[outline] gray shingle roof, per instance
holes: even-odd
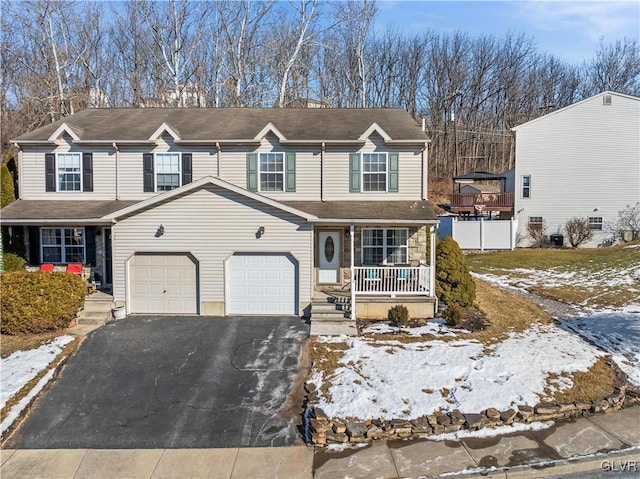
[[[411,115],[401,109],[282,109],[234,108],[116,108],[111,109],[88,109],[18,137],[13,141],[45,141],[64,123],[70,126],[80,139],[86,141],[140,141],[148,140],[164,122],[179,133],[181,140],[192,141],[252,140],[270,122],[290,141],[356,141],[375,122],[394,140],[424,142],[429,140]]]
[[[3,222],[14,220],[96,220],[105,215],[123,208],[130,206],[139,201],[133,201],[111,200],[99,201],[91,200],[87,201],[43,200],[17,200],[1,210],[0,215]]]
[[[282,203],[289,206],[311,214],[321,219],[368,220],[396,220],[419,221],[433,221],[438,219],[432,204],[428,201],[408,201],[330,201],[326,202],[316,201],[282,201]]]

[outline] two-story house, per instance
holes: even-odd
[[[353,302],[358,317],[384,317],[392,304],[405,303],[414,316],[430,317],[434,311],[434,253],[436,216],[427,198],[427,136],[405,110],[391,109],[150,109],[89,109],[14,139],[18,154],[20,199],[1,210],[1,224],[25,229],[29,265],[88,263],[119,305],[125,305],[128,313],[224,315],[263,314],[309,315],[313,297],[320,291],[331,294],[338,292]]]
[[[527,227],[544,228],[548,235],[563,235],[565,222],[574,217],[586,219],[594,237],[583,245],[592,247],[609,243],[613,236],[612,229],[618,221],[618,213],[640,201],[640,98],[612,92],[604,92],[513,128],[516,134],[516,176],[515,211],[519,221],[518,231],[521,246],[531,245]]]

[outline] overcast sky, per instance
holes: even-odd
[[[522,0],[518,1],[398,0],[379,0],[376,29],[383,29],[389,24],[405,32],[415,32],[433,29],[437,31],[462,31],[473,35],[492,34],[498,36],[511,32],[523,32],[534,40],[540,53],[549,53],[572,63],[579,63],[592,57],[601,37],[608,43],[625,37],[638,39],[640,32],[640,1],[594,1],[586,0],[558,1],[552,0],[536,1]]]

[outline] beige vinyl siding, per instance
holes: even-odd
[[[385,145],[382,138],[375,136],[362,147],[327,147],[324,164],[324,201],[351,200],[355,201],[388,200],[422,200],[422,193],[423,175],[427,175],[422,169],[422,148],[391,145]],[[399,152],[399,191],[395,193],[370,192],[350,193],[349,188],[349,153],[370,153],[379,152],[384,153]]]
[[[606,224],[615,222],[619,211],[629,205],[640,201],[640,101],[612,94],[612,105],[604,106],[601,94],[590,99],[526,125],[516,132],[516,210],[519,221],[518,233],[523,240],[520,245],[525,246],[529,244],[526,230],[529,216],[542,216],[547,226],[547,234],[565,234],[562,228],[568,219],[574,217],[602,217],[605,225],[605,231],[595,233],[593,240],[584,246],[597,246],[612,236],[606,229]],[[522,178],[525,174],[531,177],[530,198],[522,198]]]
[[[290,253],[299,262],[299,303],[309,303],[311,296],[311,270],[312,258],[311,227],[305,220],[224,189],[212,186],[192,193],[120,221],[113,226],[114,300],[125,301],[126,262],[135,252],[174,252],[191,253],[199,263],[200,287],[200,302],[223,302],[225,298],[224,268],[226,259],[236,252]],[[161,223],[164,227],[164,234],[157,239],[154,235]],[[256,232],[260,226],[266,227],[263,237],[256,238]]]
[[[115,156],[113,148],[103,147],[80,147],[65,142],[52,149],[42,146],[37,147],[25,146],[21,158],[21,185],[20,198],[27,200],[85,200],[89,199],[98,200],[110,200],[115,199]],[[46,192],[45,183],[45,153],[65,153],[74,152],[81,153],[90,151],[93,155],[93,192]]]
[[[228,146],[222,145],[220,172],[220,178],[233,184],[246,189],[246,153],[291,152],[296,153],[296,192],[264,192],[258,191],[260,194],[276,200],[294,201],[303,200],[320,201],[320,178],[321,150],[320,145],[312,146],[281,146],[277,138],[273,136],[269,136],[262,141],[259,147],[252,149],[246,147]]]
[[[155,146],[120,146],[120,181],[119,188],[121,200],[141,200],[153,196],[158,193],[143,191],[143,153],[150,153],[179,152],[192,154],[192,180],[194,181],[205,176],[217,176],[217,153],[215,145],[207,146],[199,146],[176,145],[168,139],[164,139]]]

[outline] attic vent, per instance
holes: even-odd
[[[603,97],[603,105],[608,106],[610,106],[612,103],[612,96],[609,94],[605,94]]]

